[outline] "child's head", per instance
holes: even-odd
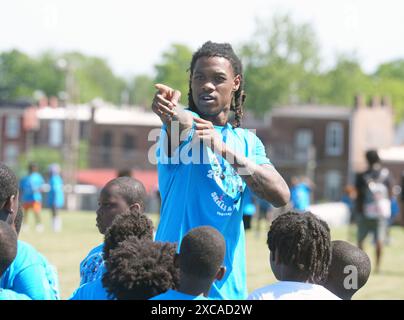
[[[350,300],[355,293],[362,287],[365,285],[369,277],[371,270],[371,263],[367,254],[363,250],[345,241],[337,240],[332,242],[332,255],[331,264],[329,268],[328,278],[324,286],[329,290],[339,297],[344,300]]]
[[[5,271],[10,265],[13,261],[17,253],[17,235],[10,225],[3,221],[0,221],[0,278]]]
[[[12,225],[14,222],[15,216],[17,213],[19,204],[18,197],[19,193],[18,186],[18,181],[16,176],[12,170],[9,167],[2,163],[0,163],[0,220],[5,221]]]
[[[154,242],[149,240],[132,237],[120,243],[117,248],[111,250],[110,254],[106,262],[106,271],[102,279],[103,285],[111,296],[115,297],[119,300],[145,300],[160,294],[170,289],[174,289],[178,286],[179,278],[179,272],[174,263],[174,258],[176,251],[176,246],[174,243]]]
[[[128,177],[118,177],[108,182],[101,191],[99,199],[99,207],[97,210],[97,226],[101,234],[104,234],[109,227],[116,216],[131,209],[137,210],[140,212],[144,212],[145,206],[146,192],[142,183],[134,178]]]
[[[190,279],[196,279],[209,282],[210,286],[215,279],[221,280],[225,272],[225,267],[222,266],[224,258],[226,246],[225,241],[221,233],[214,228],[209,226],[202,226],[190,230],[184,237],[181,242],[179,255],[176,259],[180,269],[181,274],[184,275]]]
[[[103,254],[104,252],[104,259],[108,258],[110,250],[116,248],[120,242],[122,242],[130,237],[135,237],[139,239],[153,240],[153,224],[151,220],[143,213],[141,213],[136,210],[133,207],[132,210],[121,214],[117,216],[114,220],[112,224],[108,229],[105,234],[104,245]]]
[[[245,95],[243,89],[243,76],[242,63],[233,50],[232,46],[227,43],[215,43],[208,41],[202,45],[202,47],[193,54],[190,66],[190,76],[188,98],[188,103],[191,110],[201,115],[213,116],[223,111],[224,108],[227,113],[230,110],[235,112],[234,127],[239,127],[243,114],[243,104],[245,99]]]
[[[270,261],[273,272],[277,279],[283,281],[291,281],[308,282],[316,284],[320,284],[326,280],[328,269],[331,259],[331,250],[330,231],[328,225],[310,212],[298,213],[292,211],[281,215],[274,220],[268,233],[267,243],[271,253]]]

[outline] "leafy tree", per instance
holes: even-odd
[[[295,24],[288,14],[283,16],[274,16],[269,23],[262,20],[257,21],[256,31],[251,41],[241,47],[241,55],[244,62],[247,98],[246,103],[247,107],[259,113],[264,112],[277,105],[308,102],[314,100],[317,95],[317,90],[316,86],[319,82],[317,76],[317,72],[320,60],[318,53],[318,47],[314,32],[309,24]]]
[[[21,99],[31,99],[35,87],[36,89],[36,83],[35,78],[37,70],[35,60],[31,58],[27,55],[17,50],[12,50],[8,52],[4,52],[0,54],[0,100],[11,101]]]
[[[155,67],[157,74],[155,79],[156,83],[163,83],[168,85],[181,91],[181,103],[187,104],[187,97],[189,85],[189,73],[187,72],[189,68],[192,55],[192,50],[185,45],[179,44],[172,44],[170,48],[162,54],[162,61],[158,64]]]
[[[131,104],[137,105],[145,107],[149,107],[153,98],[155,91],[154,84],[155,82],[152,77],[145,74],[143,75],[139,75],[135,77],[130,85],[130,100]]]
[[[380,65],[377,70],[375,74],[378,77],[382,78],[386,78],[402,80],[404,81],[404,59],[400,59],[394,61],[388,62]]]

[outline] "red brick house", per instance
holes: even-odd
[[[379,149],[392,146],[394,130],[392,109],[387,99],[380,100],[373,98],[370,106],[364,105],[363,98],[358,97],[354,108],[334,106],[317,106],[313,105],[280,107],[272,110],[269,134],[268,154],[276,167],[289,183],[292,176],[308,176],[316,185],[314,196],[315,200],[339,200],[344,186],[353,183],[355,173],[366,168],[365,151],[371,148]]]

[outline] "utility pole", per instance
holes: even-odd
[[[77,198],[74,189],[77,182],[76,175],[77,177],[77,172],[79,152],[79,142],[80,138],[79,133],[80,131],[78,113],[78,107],[75,103],[77,102],[77,91],[75,86],[74,73],[74,68],[72,64],[64,59],[59,59],[59,65],[65,72],[65,89],[66,93],[65,98],[65,110],[64,133],[64,143],[63,147],[64,165],[64,177],[67,195],[67,210],[73,210],[77,209]]]

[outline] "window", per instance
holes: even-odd
[[[295,139],[295,145],[296,153],[295,155],[297,160],[301,160],[304,161],[308,160],[308,153],[312,144],[313,136],[312,131],[309,129],[300,129],[296,132]]]
[[[340,172],[336,170],[332,170],[327,172],[325,179],[325,195],[326,199],[334,201],[338,201],[340,199],[341,195],[341,183],[342,181]]]
[[[134,153],[136,146],[136,141],[134,136],[129,134],[124,134],[122,142],[123,155],[126,157],[132,157]]]
[[[104,163],[108,165],[111,164],[112,140],[112,133],[108,131],[104,131],[101,138],[101,158]]]
[[[18,161],[19,151],[19,149],[17,145],[13,144],[9,144],[5,146],[4,153],[4,158],[6,165],[11,166],[11,167],[15,166]]]
[[[332,122],[327,125],[326,132],[326,154],[330,156],[338,156],[342,154],[343,150],[343,128],[341,123],[337,122]]]
[[[58,120],[51,120],[49,123],[49,145],[53,147],[56,147],[61,146],[63,138],[63,129],[62,122]]]
[[[5,132],[7,137],[13,139],[18,138],[20,134],[20,128],[21,130],[20,121],[20,117],[11,115],[12,116],[8,115],[10,116],[6,117],[6,129],[5,127],[6,132]]]

